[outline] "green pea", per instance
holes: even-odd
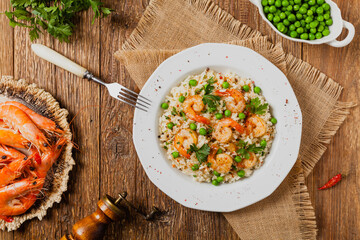
[[[318,26],[319,22],[315,20],[316,21],[311,22],[310,25],[311,28],[316,28]]]
[[[224,114],[226,117],[230,117],[232,114],[230,110],[225,110]]]
[[[306,30],[305,31],[306,33],[308,29],[309,31],[310,27],[311,29],[310,24],[306,24],[306,28],[305,26]]]
[[[197,126],[195,123],[190,123],[189,127],[190,127],[191,130],[196,130]]]
[[[315,34],[315,36],[317,39],[321,39],[322,38],[322,34],[323,33],[319,32]]]
[[[330,33],[330,31],[326,29],[322,32],[323,36],[328,36]]]
[[[235,162],[239,163],[240,161],[241,163],[242,159],[240,156],[235,156],[234,161],[235,159]]]
[[[266,140],[261,140],[260,145],[260,146],[265,147],[267,146],[267,144]]]
[[[185,97],[184,96],[180,96],[179,98],[179,102],[183,103],[185,101]]]
[[[324,4],[325,1],[323,0],[317,0],[317,4],[321,5]]]
[[[285,1],[282,1],[282,6],[285,7],[289,6],[289,2],[287,0],[283,0]]]
[[[219,184],[220,183],[216,180],[212,180],[212,184],[215,186],[218,186]]]
[[[218,177],[220,176],[220,173],[219,173],[215,170],[214,169],[213,174]]]
[[[312,6],[316,4],[316,1],[314,0],[309,0],[308,4]]]
[[[270,13],[267,15],[267,19],[270,21],[272,21],[274,16],[272,13]]]
[[[275,4],[275,0],[268,0],[268,4],[270,5],[274,5]]]
[[[191,168],[193,171],[197,171],[199,169],[199,165],[198,164],[194,164]]]
[[[169,106],[168,103],[165,102],[161,104],[161,108],[166,109],[168,109]]]
[[[289,26],[289,30],[292,31],[296,30],[296,28],[294,24],[292,24]]]
[[[312,10],[308,10],[307,13],[308,16],[312,16],[313,15],[313,11]]]
[[[310,10],[314,13],[316,12],[316,6],[312,6],[311,8],[310,6]]]
[[[220,119],[219,120],[223,118],[223,115],[220,113],[216,113],[218,114],[215,114],[216,119]]]
[[[277,10],[275,6],[270,6],[269,9],[270,14],[271,13],[275,13]]]
[[[333,20],[331,18],[325,21],[326,25],[331,26],[333,24]]]
[[[286,15],[283,11],[282,14],[281,12],[279,16],[280,18],[281,19],[285,19],[286,17]]]
[[[268,0],[262,0],[261,2],[263,6],[267,6],[268,4]]]
[[[301,25],[300,21],[296,21],[294,24],[295,27],[297,28],[301,26]]]
[[[331,19],[330,18],[330,14],[324,14],[323,16],[325,20]]]
[[[302,14],[298,13],[296,13],[296,16],[297,20],[301,20],[303,18]]]
[[[325,28],[326,24],[324,21],[319,23],[320,26],[324,26]]]
[[[237,172],[237,175],[242,178],[243,177],[245,176],[245,171],[243,170],[241,170]]]
[[[289,26],[290,25],[290,21],[288,19],[284,19],[283,22],[283,23],[285,26]]]
[[[271,123],[276,124],[277,123],[277,119],[273,117],[270,119]]]
[[[317,29],[318,32],[321,32],[326,28],[322,25],[320,25]]]
[[[328,3],[324,3],[322,6],[323,10],[328,11],[330,10],[330,5]]]
[[[298,11],[300,8],[300,6],[298,5],[294,5],[293,9],[294,11]]]
[[[307,13],[307,9],[302,6],[301,8],[300,6],[299,13],[303,14]]]
[[[277,28],[280,32],[284,32],[285,30],[285,25],[283,23],[279,23],[277,26]]]
[[[275,23],[281,22],[279,21],[281,20],[279,16],[274,16],[273,21]]]
[[[293,10],[293,6],[292,5],[288,5],[290,6],[287,6],[287,11],[292,11]]]
[[[310,17],[306,17],[305,22],[308,23],[312,22],[313,20],[313,18],[309,16]]]
[[[296,32],[297,30],[297,33],[302,34],[304,31],[303,27],[298,27],[300,28],[297,28]]]
[[[189,85],[192,86],[197,86],[198,83],[197,80],[193,79],[189,81]]]
[[[222,87],[225,89],[229,88],[230,84],[226,81],[224,83],[223,81]]]
[[[301,4],[301,0],[294,0],[294,3],[297,4]]]
[[[311,33],[315,34],[317,31],[317,29],[315,28],[311,28],[310,30],[310,34]]]
[[[320,15],[319,16],[318,15],[316,19],[318,19],[316,20],[320,22],[324,21],[324,16]]]
[[[309,8],[309,5],[306,3],[305,3],[301,6],[307,9]]]
[[[261,88],[256,86],[255,88],[254,86],[254,92],[258,94],[261,92]]]
[[[216,154],[220,154],[224,152],[223,151],[221,148],[219,148]]]
[[[216,181],[220,183],[221,182],[224,180],[223,177],[219,176],[220,177],[217,177]]]
[[[247,85],[245,85],[242,87],[245,92],[248,92],[250,89],[251,88]]]
[[[315,34],[313,33],[309,33],[309,38],[310,40],[314,40],[315,38]]]
[[[305,20],[301,20],[300,22],[302,27],[305,27],[306,23]]]
[[[279,6],[280,8],[282,4],[280,0],[276,0],[275,2],[275,6],[279,8]]]
[[[173,159],[174,158],[180,157],[179,156],[179,152],[172,152]]]
[[[245,119],[246,115],[243,113],[239,113],[238,115],[239,119]]]
[[[294,14],[290,14],[288,17],[288,20],[291,22],[295,22],[296,20],[296,16]]]
[[[174,123],[170,122],[167,124],[167,126],[169,129],[173,129],[174,125]]]
[[[204,128],[200,128],[199,130],[199,134],[202,135],[206,135],[207,134],[207,130]]]
[[[322,7],[318,7],[316,10],[316,13],[319,14],[323,14],[324,10]]]
[[[291,31],[290,34],[290,35],[292,38],[296,38],[298,35],[299,34],[295,31]]]
[[[308,38],[308,33],[304,33],[300,35],[300,38],[304,40],[307,40]]]
[[[265,6],[264,9],[264,13],[269,13],[269,9],[270,7],[269,6]]]

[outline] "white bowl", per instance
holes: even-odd
[[[259,12],[262,17],[277,33],[283,37],[293,41],[306,43],[311,44],[321,44],[325,43],[331,46],[336,47],[343,47],[349,44],[353,39],[355,34],[355,30],[354,25],[342,19],[341,12],[336,3],[330,0],[324,1],[329,4],[331,8],[330,10],[331,16],[333,20],[333,25],[329,26],[330,34],[327,36],[320,39],[310,40],[305,40],[296,38],[292,38],[280,32],[267,18],[263,10],[263,7],[260,0],[251,0],[249,1],[258,7]],[[346,38],[341,41],[337,41],[336,39],[342,32],[343,28],[348,28],[348,33]]]
[[[257,202],[268,196],[277,188],[287,175],[296,161],[300,145],[302,125],[302,117],[300,108],[294,93],[285,75],[270,62],[259,54],[250,49],[234,45],[211,43],[206,43],[185,50],[169,58],[158,67],[147,81],[140,94],[151,99],[153,103],[151,109],[147,112],[135,109],[133,128],[133,141],[142,165],[149,178],[160,190],[179,203],[187,207],[202,210],[220,212],[228,212],[240,209]],[[159,118],[163,111],[160,106],[171,89],[185,79],[187,75],[200,73],[207,67],[223,73],[230,71],[234,72],[241,76],[252,78],[257,86],[261,87],[263,93],[270,105],[272,113],[278,120],[276,127],[277,132],[270,153],[266,158],[263,166],[254,172],[252,176],[230,184],[222,184],[214,187],[211,183],[200,183],[193,180],[191,176],[186,175],[176,168],[172,167],[171,161],[166,158],[164,149],[160,147],[158,138],[159,132]]]

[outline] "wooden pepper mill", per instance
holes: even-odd
[[[133,205],[125,199],[128,193],[124,192],[125,193],[120,194],[116,200],[109,195],[105,195],[102,199],[98,201],[97,206],[97,210],[93,213],[74,224],[71,234],[64,235],[60,240],[94,240],[103,239],[107,226],[109,223],[121,220],[126,218],[129,212],[128,207],[133,208],[137,212],[144,216],[145,220],[151,220],[155,214],[159,211],[155,206],[151,213],[147,215],[144,214]]]

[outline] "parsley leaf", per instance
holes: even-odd
[[[194,144],[193,144],[191,145],[190,146],[190,150],[189,148],[188,153],[193,152],[195,152],[197,158],[200,164],[206,161],[207,161],[207,157],[210,153],[210,148],[207,143],[201,146],[203,147],[199,148],[196,148],[198,147]]]
[[[251,99],[250,103],[246,105],[246,109],[250,112],[256,114],[261,115],[265,113],[267,108],[268,108],[268,104],[261,104],[261,102],[259,98],[257,97],[258,98]]]
[[[108,16],[112,10],[103,6],[102,2],[98,0],[63,0],[59,1],[41,0],[10,0],[12,11],[6,11],[5,14],[10,21],[9,24],[12,28],[18,26],[28,28],[30,29],[29,33],[31,41],[33,41],[39,37],[43,30],[47,32],[54,37],[60,40],[60,42],[64,41],[69,42],[69,39],[72,34],[75,27],[75,17],[79,12],[87,10],[91,7],[94,13],[92,24],[96,20],[94,19]]]
[[[248,143],[242,140],[241,140],[236,144],[240,147],[239,148],[237,151],[237,152],[241,158],[244,158],[249,159],[250,157],[250,152],[252,152],[256,154],[263,151],[266,148],[261,146],[256,146],[256,144],[252,144],[248,145]]]
[[[211,95],[204,95],[202,100],[205,105],[209,105],[207,106],[211,109],[215,108],[216,109],[218,102],[219,100],[220,102],[220,98],[219,96]]]

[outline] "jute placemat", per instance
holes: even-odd
[[[284,52],[280,45],[274,45],[258,32],[243,24],[211,2],[206,0],[152,0],[137,27],[123,46],[115,55],[126,67],[129,73],[140,89],[151,74],[161,62],[182,49],[206,42],[226,42],[250,48],[261,54],[274,64],[286,74],[294,90],[301,107],[303,116],[303,134],[298,161],[288,176],[276,191],[269,197],[251,206],[232,213],[223,214],[242,239],[315,239],[317,230],[314,212],[304,180],[326,149],[324,144],[328,143],[346,117],[352,104],[339,102],[338,98],[342,90],[341,86],[307,63]]]

